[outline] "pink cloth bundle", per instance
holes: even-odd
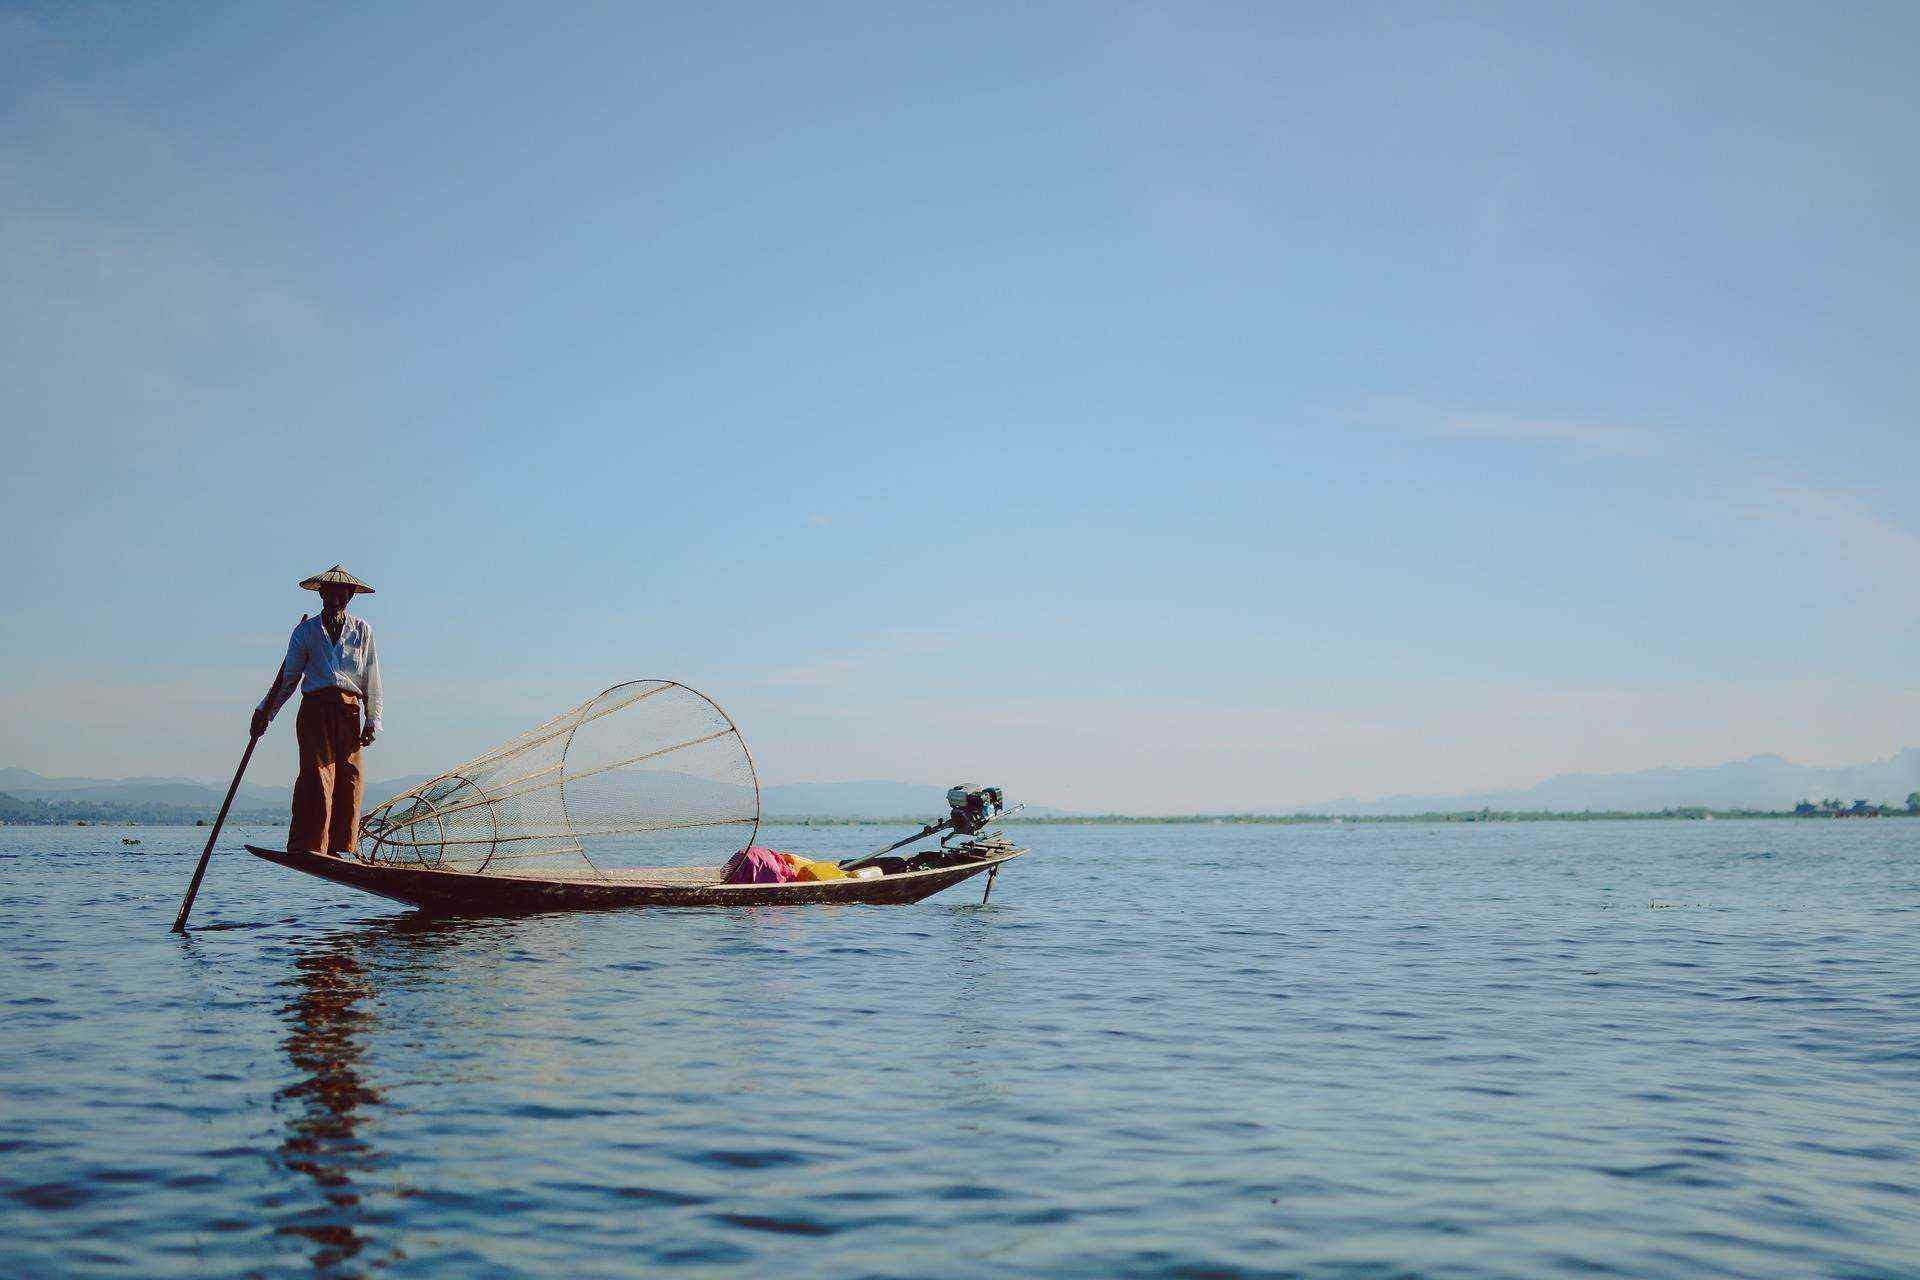
[[[724,868],[722,882],[728,884],[779,883],[792,882],[797,876],[786,855],[769,847],[752,845],[733,856]]]

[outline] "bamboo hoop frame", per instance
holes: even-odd
[[[727,826],[750,825],[746,846],[754,843],[762,817],[757,765],[735,721],[713,698],[676,680],[651,679],[623,682],[446,773],[384,802],[362,822],[362,832],[375,842],[363,861],[377,861],[380,849],[454,848],[487,845],[489,850],[474,873],[479,874],[494,862],[576,853],[602,881],[611,878],[589,856],[584,843],[589,838]],[[752,816],[655,822],[575,830],[568,802],[568,784],[729,737],[736,739],[747,767],[752,794]],[[569,776],[565,765],[581,728],[673,688],[703,700],[728,727],[711,733],[620,759]],[[502,834],[500,805],[524,796],[551,790],[557,791],[563,829],[543,834]],[[466,776],[510,757],[566,738],[558,762],[487,787]],[[449,832],[447,818],[485,806],[493,830],[489,836],[458,837]],[[563,846],[518,853],[502,849],[502,845],[561,840]],[[463,788],[443,789],[452,781],[479,794],[452,804],[443,803]],[[406,839],[430,819],[440,838]],[[370,827],[401,812],[415,815],[375,832]],[[636,686],[642,691],[601,706],[610,696]],[[507,796],[506,790],[550,776],[548,780]]]

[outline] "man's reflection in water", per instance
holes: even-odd
[[[283,1010],[289,1030],[281,1045],[300,1078],[279,1093],[287,1132],[277,1151],[284,1167],[309,1179],[320,1191],[321,1203],[295,1215],[278,1232],[310,1241],[315,1271],[331,1280],[363,1275],[362,1267],[383,1268],[406,1257],[399,1247],[388,1243],[373,1255],[367,1228],[377,1223],[388,1237],[396,1232],[393,1200],[411,1191],[377,1179],[390,1158],[373,1143],[380,1109],[389,1105],[366,1058],[369,1039],[381,1024],[382,994],[419,988],[421,980],[458,967],[491,976],[504,940],[518,935],[472,921],[438,920],[410,913],[320,937],[296,960],[286,984],[293,996]]]
[[[362,1221],[361,1194],[354,1181],[377,1164],[378,1156],[358,1134],[369,1110],[383,1104],[379,1091],[367,1084],[362,1075],[363,1038],[374,1016],[365,1006],[374,992],[359,955],[369,935],[391,929],[390,925],[332,935],[295,962],[295,975],[287,981],[295,995],[283,1011],[291,1025],[283,1049],[302,1078],[280,1092],[287,1109],[286,1136],[278,1151],[285,1166],[314,1180],[328,1206],[278,1230],[313,1242],[315,1269],[327,1275],[353,1274],[346,1269],[365,1249],[367,1241],[357,1228]]]

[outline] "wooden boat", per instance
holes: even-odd
[[[603,876],[525,877],[365,862],[354,858],[246,846],[249,852],[269,862],[443,915],[509,915],[543,911],[647,906],[666,907],[730,907],[828,903],[904,904],[917,902],[984,872],[989,874],[988,893],[999,866],[1027,851],[1020,848],[962,864],[861,879],[734,885],[719,883],[716,868],[644,868],[607,871]]]
[[[762,819],[757,771],[736,724],[712,699],[673,680],[625,681],[498,747],[377,806],[360,824],[358,847],[342,856],[246,847],[266,861],[440,914],[481,915],[633,906],[718,907],[828,903],[913,903],[986,872],[989,893],[1000,864],[1026,851],[986,829],[1008,811],[1000,788],[961,784],[947,792],[950,814],[861,863],[945,831],[942,847],[915,856],[924,868],[865,878],[749,884],[724,884],[720,864],[753,849]],[[630,861],[657,862],[674,858],[698,865],[602,869]]]

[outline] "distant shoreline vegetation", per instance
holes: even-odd
[[[1845,819],[1920,816],[1920,792],[1914,792],[1903,805],[1831,800],[1801,802],[1793,811],[1739,808],[1675,807],[1652,811],[1600,810],[1564,811],[1532,810],[1499,810],[1435,811],[1403,815],[1362,815],[1295,812],[1291,814],[1250,813],[1142,816],[1099,814],[1009,818],[1009,825],[1032,826],[1430,824],[1443,823],[1550,822],[1748,819],[1771,820]],[[213,814],[190,807],[164,804],[22,799],[0,793],[0,825],[69,826],[73,825],[208,826]],[[833,827],[914,827],[924,824],[924,816],[868,817],[767,815],[762,818],[762,826]],[[286,809],[254,807],[232,811],[228,821],[242,825],[286,825]]]
[[[95,801],[46,800],[0,795],[0,824],[50,826],[85,825],[153,825],[192,826],[209,824],[214,815],[196,808],[159,803]],[[237,807],[229,814],[229,822],[237,824],[286,823],[289,813],[280,805],[269,809],[254,806],[244,809]]]
[[[1308,813],[1278,814],[1251,813],[1142,816],[1112,814],[1017,817],[1006,820],[1006,825],[1031,826],[1226,825],[1358,825],[1461,823],[1753,819],[1766,820],[1792,820],[1816,818],[1920,817],[1920,805],[1902,807],[1869,805],[1869,811],[1810,811],[1684,807],[1650,811],[1500,811],[1494,810],[1440,811],[1403,815],[1360,815]],[[762,826],[848,827],[917,825],[922,818],[763,817]]]

